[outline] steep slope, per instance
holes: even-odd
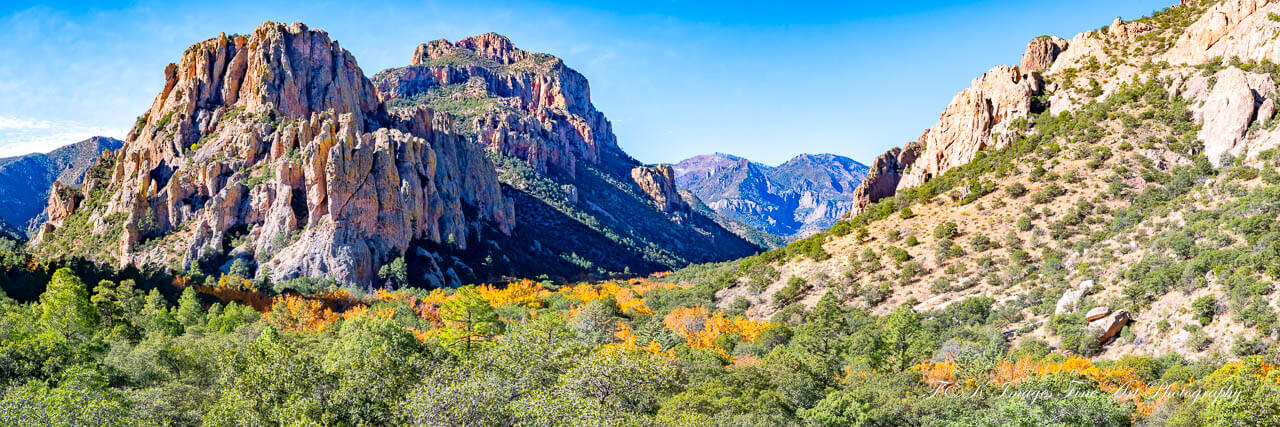
[[[828,227],[854,207],[853,192],[869,170],[866,166],[847,158],[829,154],[802,154],[776,167],[771,167],[734,156],[718,153],[711,155],[702,155],[687,159],[675,165],[677,186],[693,193],[717,213],[730,219],[744,223],[764,232],[785,237],[814,232]]]
[[[1271,291],[1280,277],[1280,186],[1275,109],[1280,56],[1271,47],[1280,31],[1279,4],[1259,1],[1186,2],[1135,22],[1114,21],[1111,25],[1070,39],[1038,38],[1029,44],[1023,63],[1036,69],[998,66],[956,97],[937,123],[917,141],[881,155],[858,191],[863,210],[850,221],[781,249],[712,270],[735,278],[716,294],[721,307],[747,307],[750,315],[785,319],[830,292],[844,302],[885,314],[904,302],[920,310],[936,310],[970,297],[990,307],[1015,343],[1043,339],[1060,349],[1091,355],[1103,351],[1109,356],[1135,352],[1156,355],[1171,351],[1193,356],[1254,354],[1275,344],[1277,295]]]
[[[131,131],[122,149],[93,164],[81,189],[56,186],[51,193],[47,221],[32,243],[40,256],[82,257],[114,264],[183,270],[225,270],[276,282],[303,277],[325,277],[342,283],[450,286],[514,276],[590,277],[630,272],[643,273],[752,254],[758,249],[690,209],[677,193],[670,167],[641,165],[618,149],[607,120],[591,106],[585,79],[552,57],[516,51],[504,37],[487,35],[453,44],[435,43],[419,47],[412,67],[380,73],[377,86],[365,76],[352,56],[320,30],[268,22],[248,36],[222,36],[191,46],[179,62],[166,68],[164,89]],[[407,271],[379,278],[382,267],[404,256]]]
[[[47,152],[0,159],[0,205],[5,207],[0,213],[0,219],[16,227],[22,227],[33,233],[44,220],[42,213],[49,198],[49,192],[55,182],[68,186],[76,187],[81,184],[86,170],[105,151],[119,149],[124,142],[112,138],[94,137]]]
[[[23,233],[15,227],[6,222],[2,219],[0,219],[0,238],[4,238],[14,240],[21,240]]]
[[[506,37],[490,33],[452,42],[437,40],[418,46],[409,66],[382,71],[372,78],[380,96],[393,111],[427,106],[453,116],[458,130],[484,148],[497,167],[505,196],[512,200],[520,217],[503,254],[518,264],[532,264],[520,271],[527,275],[566,273],[575,270],[604,272],[647,272],[752,254],[759,248],[730,232],[703,213],[696,211],[678,194],[670,166],[644,166],[627,155],[618,145],[610,123],[591,103],[588,80],[554,56],[518,50]],[[556,264],[537,254],[552,254],[562,259]]]
[[[487,232],[509,233],[514,219],[513,207],[502,195],[491,163],[462,137],[446,131],[451,125],[427,108],[387,115],[353,57],[323,32],[298,24],[265,23],[248,36],[221,36],[189,47],[179,63],[166,67],[164,89],[134,127],[121,150],[93,165],[80,191],[53,191],[47,222],[35,240],[37,251],[49,256],[82,256],[121,264],[180,269],[198,267],[215,268],[236,257],[247,259],[258,276],[278,281],[301,276],[325,276],[347,283],[372,284],[376,270],[420,241],[438,243],[453,251],[467,248]],[[441,284],[454,266],[441,262],[417,266],[415,273],[425,281]]]

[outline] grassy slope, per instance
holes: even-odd
[[[995,297],[1004,328],[1024,337],[1044,338],[1066,349],[1095,353],[1082,338],[1086,327],[1080,313],[1099,305],[1136,312],[1138,319],[1107,354],[1178,352],[1203,356],[1228,353],[1249,354],[1272,343],[1275,298],[1270,292],[1279,274],[1280,247],[1276,224],[1280,186],[1274,151],[1214,169],[1201,154],[1188,103],[1166,91],[1176,73],[1187,78],[1214,73],[1222,64],[1178,68],[1146,63],[1137,83],[1129,82],[1103,97],[1086,83],[1114,76],[1113,63],[1059,74],[1065,97],[1082,107],[1059,115],[1045,114],[1033,118],[1014,144],[1001,150],[989,150],[972,163],[868,208],[862,215],[787,248],[732,263],[695,269],[677,277],[693,281],[728,273],[736,278],[717,294],[720,306],[729,307],[741,297],[752,305],[750,313],[763,318],[802,309],[829,291],[845,302],[883,313],[904,302],[923,310],[938,309],[971,296]],[[1134,46],[1110,47],[1136,62],[1167,47],[1186,15],[1148,17],[1159,29]],[[1054,316],[1054,306],[1062,293],[1088,280],[1095,282],[1075,312]],[[1236,64],[1247,71],[1271,71],[1269,64]],[[1269,130],[1275,122],[1256,124],[1255,133]],[[1209,302],[1207,311],[1192,307],[1202,297]]]

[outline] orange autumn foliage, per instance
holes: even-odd
[[[927,360],[922,362],[918,367],[921,372],[923,381],[933,389],[945,391],[957,388],[957,382],[954,374],[956,365],[952,357],[949,356],[942,362],[935,363]]]
[[[173,286],[179,289],[183,289],[193,284],[194,283],[189,276],[183,275],[177,275],[172,281]]]
[[[715,342],[721,335],[735,333],[740,334],[745,342],[754,342],[760,332],[770,325],[766,322],[759,322],[739,317],[731,319],[727,318],[723,312],[710,313],[705,307],[699,306],[691,308],[676,308],[663,317],[663,326],[679,335],[685,337],[689,346],[694,348],[711,349],[716,348]]]
[[[666,356],[672,358],[676,357],[674,351],[663,351],[660,344],[654,341],[650,341],[647,345],[642,347],[636,345],[636,338],[631,327],[624,323],[619,321],[614,336],[619,342],[607,345],[606,348],[621,349],[638,349],[655,356]]]
[[[538,283],[527,279],[509,283],[501,288],[485,284],[476,287],[477,292],[492,306],[497,307],[508,305],[514,305],[533,308],[542,307],[542,300],[551,293]]]
[[[268,295],[255,289],[251,290],[235,286],[224,287],[220,286],[210,287],[202,285],[192,285],[196,292],[211,295],[224,302],[236,302],[243,305],[251,307],[257,311],[264,312],[270,309],[273,302],[272,298]]]
[[[1016,362],[1002,361],[990,374],[989,383],[998,386],[1015,384],[1026,381],[1039,379],[1060,374],[1078,375],[1091,379],[1101,391],[1111,394],[1120,400],[1132,402],[1141,414],[1147,415],[1170,395],[1168,391],[1181,389],[1186,384],[1176,383],[1164,386],[1148,385],[1137,376],[1133,368],[1124,366],[1099,367],[1087,358],[1073,356],[1062,362],[1042,361],[1031,361],[1029,357],[1025,357]]]
[[[369,310],[369,307],[365,305],[359,305],[342,312],[342,317],[347,320],[359,317],[366,314]]]
[[[267,320],[285,330],[294,331],[321,331],[340,318],[338,314],[324,306],[323,301],[289,295],[276,298],[271,310],[266,316]]]

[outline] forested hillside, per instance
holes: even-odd
[[[709,283],[690,286],[646,280],[558,285],[528,281],[445,290],[360,293],[310,279],[267,285],[236,276],[164,278],[108,273],[95,284],[74,269],[39,264],[8,242],[2,245],[5,291],[33,283],[46,288],[34,302],[0,298],[0,425],[271,425],[275,424],[552,425],[583,423],[592,425],[1124,425],[1139,422],[1155,425],[1238,425],[1272,421],[1280,390],[1271,358],[1191,361],[1175,354],[1159,357],[1127,356],[1114,361],[1094,361],[1053,351],[1043,340],[1011,346],[998,327],[1005,313],[993,310],[990,298],[971,298],[925,314],[904,305],[883,316],[840,306],[830,293],[809,310],[775,323],[745,319],[740,309],[709,310],[714,290]]]

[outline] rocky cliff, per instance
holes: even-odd
[[[776,167],[764,165],[731,155],[714,154],[697,156],[680,162],[675,167],[677,186],[691,192],[709,207],[721,215],[774,235],[790,237],[827,228],[854,207],[853,192],[867,174],[867,167],[851,159],[829,154],[801,154]]]
[[[443,41],[420,45],[409,66],[366,78],[351,54],[321,31],[298,24],[265,23],[248,36],[220,36],[187,48],[179,62],[166,67],[164,88],[118,152],[96,163],[81,189],[58,188],[50,195],[48,218],[34,244],[45,255],[88,257],[117,263],[174,269],[222,269],[242,258],[258,279],[280,281],[301,277],[325,277],[365,286],[383,282],[375,273],[394,258],[406,257],[412,284],[442,286],[514,276],[593,276],[634,271],[638,273],[750,254],[756,249],[704,217],[692,217],[668,173],[653,173],[618,149],[607,120],[591,106],[586,80],[551,56],[518,51],[502,36],[487,34],[451,44]]]
[[[551,55],[530,53],[516,48],[509,39],[497,34],[489,33],[451,43],[446,40],[437,40],[418,46],[412,56],[410,66],[383,71],[374,77],[380,96],[394,106],[427,102],[459,115],[459,127],[492,151],[524,160],[539,172],[546,173],[551,167],[570,176],[576,175],[576,162],[580,159],[594,164],[600,161],[602,149],[620,152],[609,121],[591,104],[589,86],[585,77],[565,65],[562,60]]]
[[[231,257],[247,258],[260,276],[276,280],[307,276],[325,276],[352,283],[373,283],[376,268],[403,253],[415,239],[465,247],[481,226],[509,233],[514,220],[513,206],[502,196],[492,164],[460,135],[450,133],[448,120],[425,108],[388,115],[353,57],[324,33],[299,24],[265,23],[248,36],[220,36],[187,48],[179,62],[166,67],[164,88],[147,113],[140,118],[119,153],[97,164],[104,176],[91,175],[80,192],[53,192],[48,221],[35,240],[42,251],[115,260],[119,264],[151,265],[179,269],[220,265]],[[79,234],[102,236],[102,246],[89,246]],[[448,266],[429,266],[427,274],[439,277]]]
[[[916,142],[911,142],[900,148],[895,147],[877,157],[872,163],[864,180],[855,189],[852,195],[854,201],[853,212],[859,212],[872,203],[895,194],[904,173],[913,164],[919,155],[920,144]]]
[[[34,233],[44,221],[43,211],[49,198],[49,192],[55,183],[75,187],[80,185],[88,168],[103,152],[120,148],[123,142],[112,138],[94,137],[48,152],[0,159],[0,205],[5,207],[0,213],[0,218],[15,228],[20,227]]]
[[[920,137],[921,151],[919,157],[904,174],[898,185],[899,190],[914,187],[955,167],[971,162],[979,152],[990,147],[997,148],[1007,145],[1011,140],[1009,126],[1015,119],[1026,118],[1033,113],[1032,97],[1041,93],[1043,85],[1038,73],[1026,74],[1016,67],[998,66],[973,81],[971,87],[959,92],[943,112],[939,122]]]
[[[690,213],[690,207],[680,196],[676,187],[675,176],[673,169],[670,165],[657,165],[653,166],[641,166],[633,168],[631,172],[631,177],[634,183],[638,185],[645,195],[655,203],[661,211],[671,214],[676,222],[682,222]]]
[[[453,118],[456,130],[484,148],[497,167],[504,193],[512,200],[521,216],[500,257],[511,261],[522,276],[556,273],[569,275],[572,271],[644,272],[749,254],[759,249],[692,208],[677,192],[673,173],[668,166],[644,166],[621,150],[608,119],[592,104],[588,80],[555,56],[520,50],[505,36],[489,33],[456,41],[436,40],[416,47],[408,66],[386,70],[372,77],[380,97],[393,112],[426,105]]]
[[[1036,115],[1046,110],[1057,113],[1079,109],[1090,100],[1116,92],[1125,83],[1152,77],[1149,64],[1170,63],[1153,78],[1167,79],[1169,88],[1178,95],[1195,100],[1192,107],[1206,155],[1217,165],[1223,156],[1255,155],[1280,143],[1270,132],[1254,132],[1250,144],[1249,126],[1266,122],[1275,114],[1275,78],[1261,70],[1280,59],[1280,22],[1272,18],[1280,9],[1280,4],[1263,0],[1233,0],[1212,2],[1187,1],[1158,16],[1130,22],[1117,19],[1101,30],[1081,33],[1069,40],[1050,36],[1037,37],[1028,44],[1019,67],[996,66],[955,96],[936,123],[912,144],[919,146],[919,158],[908,164],[881,162],[884,170],[904,169],[893,193],[918,186],[958,166],[968,164],[983,150],[1003,148],[1012,141],[1011,123],[1032,124]],[[878,187],[859,191],[859,209],[892,193],[886,191],[888,180],[875,179],[864,184]],[[880,173],[873,166],[871,175],[893,177],[891,173]],[[1108,68],[1109,75],[1097,75],[1099,68]]]

